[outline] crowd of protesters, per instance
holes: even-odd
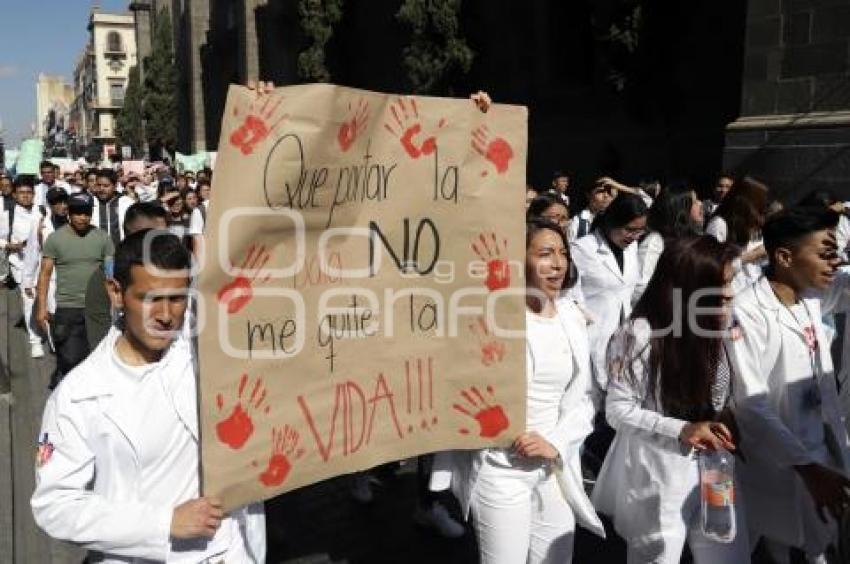
[[[850,233],[845,204],[829,192],[815,191],[800,202],[779,204],[766,185],[751,178],[720,175],[709,199],[701,201],[694,186],[684,181],[630,186],[607,175],[581,187],[559,171],[545,189],[527,188],[525,245],[527,426],[510,448],[444,453],[419,458],[419,520],[449,538],[465,534],[461,520],[471,518],[482,562],[490,564],[571,563],[577,526],[600,536],[617,534],[626,542],[628,563],[677,563],[687,548],[696,564],[749,562],[756,548],[779,564],[798,558],[823,564],[835,555],[850,496],[850,446],[844,369],[836,376],[830,351],[847,349],[850,331],[836,331],[836,320],[850,308],[850,274],[843,269]],[[217,499],[199,497],[197,405],[191,342],[181,330],[188,311],[189,264],[203,232],[213,173],[179,174],[162,165],[140,176],[105,167],[58,177],[56,166],[44,161],[40,177],[0,177],[0,277],[7,293],[21,300],[33,358],[43,357],[45,340],[58,359],[36,457],[38,484],[31,502],[37,523],[53,537],[77,542],[97,554],[96,561],[263,562],[265,535],[262,504],[224,514]],[[738,533],[718,541],[702,529],[700,456],[720,449],[735,454],[734,493]],[[369,473],[353,476],[352,495],[363,504],[372,501]],[[462,515],[452,516],[439,496],[448,489],[457,497]],[[154,237],[150,254],[142,252],[150,229],[166,229],[173,234]],[[474,100],[484,112],[489,102],[479,95]]]

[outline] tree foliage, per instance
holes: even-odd
[[[405,0],[396,16],[402,22],[412,27],[411,44],[405,48],[403,61],[415,92],[420,93],[430,92],[455,69],[465,73],[469,71],[473,60],[474,54],[460,34],[459,14],[461,7],[461,0]]]
[[[333,33],[333,27],[342,19],[343,0],[300,0],[298,7],[302,29],[311,42],[307,49],[300,53],[298,59],[299,74],[307,81],[328,82],[332,79],[325,60],[325,48]]]
[[[631,69],[635,67],[634,58],[639,46],[643,23],[642,0],[628,0],[597,4],[593,19],[594,37],[598,46],[598,55],[605,70],[605,79],[617,92],[622,92],[627,86]]]
[[[173,36],[170,14],[164,7],[159,13],[156,19],[150,57],[144,62],[144,114],[146,121],[145,133],[152,152],[156,154],[163,148],[173,152],[177,142],[178,106],[177,90],[178,80],[178,72],[176,67],[172,40]]]
[[[120,145],[127,145],[131,147],[135,156],[140,153],[144,143],[143,136],[143,94],[139,73],[138,64],[130,69],[128,83],[124,97],[123,107],[117,117],[116,124],[116,132]]]

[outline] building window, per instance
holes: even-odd
[[[118,32],[112,31],[107,36],[107,51],[114,52],[123,52],[121,38]]]
[[[123,106],[124,94],[124,88],[123,83],[114,82],[109,84],[110,90],[110,97],[112,106]]]

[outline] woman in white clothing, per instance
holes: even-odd
[[[585,307],[594,320],[588,328],[591,348],[592,362],[597,396],[601,398],[607,385],[604,367],[606,344],[617,328],[631,313],[634,292],[640,276],[636,242],[645,232],[647,216],[647,207],[641,198],[630,194],[619,194],[603,213],[597,216],[588,235],[571,244],[571,253],[580,277],[582,294]]]
[[[471,510],[478,539],[481,562],[485,564],[567,563],[571,561],[576,523],[602,536],[604,530],[582,486],[579,458],[580,446],[589,432],[594,411],[589,395],[590,381],[588,344],[584,318],[572,301],[558,299],[569,272],[569,255],[564,232],[556,224],[537,219],[528,224],[526,265],[527,295],[527,431],[516,438],[511,449],[486,449],[472,453],[459,497],[464,511]]]
[[[629,564],[679,564],[685,541],[689,544],[696,564],[733,564],[750,562],[746,531],[739,528],[734,542],[727,544],[711,540],[701,532],[698,451],[722,448],[734,450],[731,419],[727,405],[731,394],[729,361],[721,338],[728,324],[731,295],[732,261],[738,252],[733,245],[720,243],[710,236],[700,236],[668,241],[655,273],[631,317],[613,336],[608,348],[609,387],[606,402],[606,417],[617,432],[592,495],[597,509],[612,516],[615,528],[627,543]],[[694,297],[708,290],[701,299]]]
[[[665,240],[697,235],[702,231],[703,215],[702,202],[698,200],[696,192],[685,183],[673,183],[665,188],[650,208],[647,223],[649,232],[639,244],[638,253],[640,264],[640,281],[636,287],[634,300],[637,300],[644,291],[654,271],[658,260],[664,249]]]
[[[733,243],[741,249],[740,261],[735,263],[735,277],[732,288],[736,291],[757,280],[761,275],[766,256],[761,236],[761,229],[764,223],[768,204],[768,186],[749,177],[745,177],[734,183],[730,190],[706,225],[705,232],[720,241]]]

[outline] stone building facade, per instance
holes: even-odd
[[[850,199],[850,3],[846,0],[750,0],[747,14],[741,110],[741,116],[727,128],[724,164],[729,171],[750,174],[764,180],[781,199],[792,204],[811,190],[821,188],[834,190],[845,199]]]
[[[258,64],[255,12],[259,6],[265,4],[265,0],[134,0],[128,6],[134,17],[135,32],[141,62],[150,54],[152,36],[157,17],[165,13],[171,18],[174,37],[175,62],[180,70],[178,89],[179,116],[178,129],[178,149],[184,152],[193,152],[216,148],[220,115],[210,116],[209,99],[216,101],[230,82],[242,83],[258,76]],[[233,41],[221,52],[215,52],[217,61],[209,60],[213,52],[212,44],[233,33]],[[144,63],[140,71],[144,77]],[[236,62],[232,69],[230,61]],[[217,109],[218,103],[212,105]]]

